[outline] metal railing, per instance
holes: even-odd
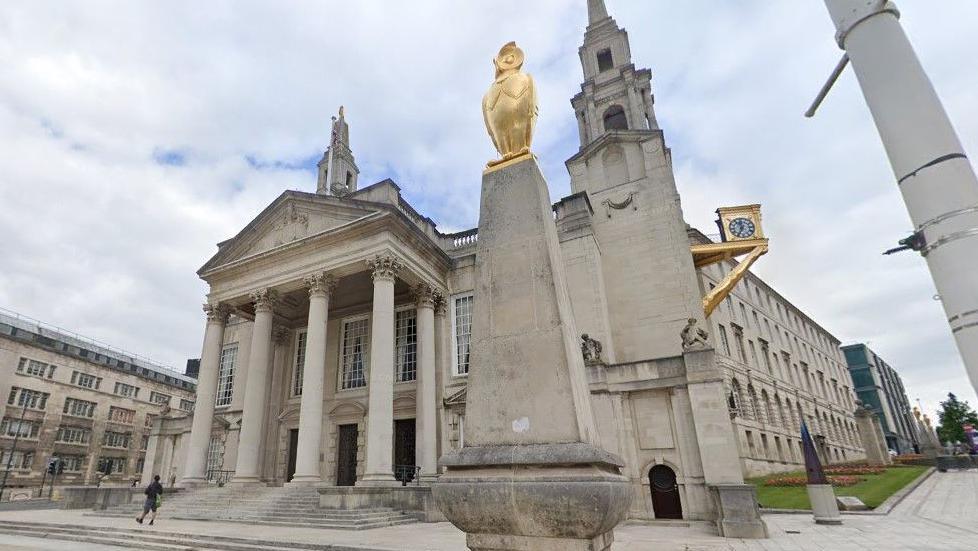
[[[162,371],[170,375],[174,375],[181,379],[188,379],[181,371],[144,356],[121,349],[107,344],[90,337],[83,336],[73,331],[40,321],[5,308],[0,307],[0,321],[16,328],[43,336],[64,341],[75,346],[88,348],[93,352],[120,359],[136,365]]]
[[[420,485],[420,473],[421,467],[414,465],[393,465],[395,479],[401,482],[402,486],[406,486],[413,481],[415,485]]]
[[[211,482],[215,482],[218,486],[222,486],[229,482],[236,471],[230,470],[211,469],[207,471],[206,476],[207,480]]]

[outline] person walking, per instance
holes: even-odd
[[[160,475],[155,475],[152,482],[148,485],[144,492],[146,499],[144,503],[142,514],[136,518],[137,523],[142,524],[146,515],[152,512],[148,525],[153,525],[157,514],[157,511],[161,503],[163,491],[163,487],[160,483]]]

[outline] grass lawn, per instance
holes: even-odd
[[[916,466],[904,466],[902,467],[890,467],[884,473],[877,475],[860,475],[864,480],[857,485],[846,487],[835,487],[836,496],[856,496],[870,508],[875,508],[896,492],[908,484],[924,472],[928,467]],[[767,508],[806,509],[811,508],[805,487],[778,487],[764,486],[763,482],[770,477],[762,477],[747,480],[757,488],[758,500],[761,506]],[[786,474],[804,476],[804,471],[788,473],[782,473],[772,476],[782,476]]]

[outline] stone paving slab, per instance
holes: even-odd
[[[936,473],[926,480],[886,516],[846,516],[842,526],[816,526],[809,515],[764,515],[772,538],[765,540],[732,540],[717,537],[710,523],[690,522],[688,527],[642,523],[625,523],[616,530],[615,551],[970,551],[978,550],[978,471]],[[166,510],[162,510],[157,525],[138,527],[147,531],[209,534],[267,540],[333,544],[408,551],[466,551],[464,534],[448,523],[422,524],[388,527],[359,532],[306,528],[292,528],[244,525],[217,521],[191,521],[166,519]],[[139,526],[131,519],[82,516],[85,511],[0,511],[0,520],[130,528]],[[48,541],[51,549],[59,549],[59,542]],[[7,541],[0,534],[0,544]]]

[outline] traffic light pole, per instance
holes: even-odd
[[[3,493],[5,490],[8,476],[12,466],[13,456],[15,452],[21,430],[27,409],[26,400],[22,408],[22,412],[18,424],[18,426],[13,439],[2,481],[0,484],[0,499],[2,499]]]
[[[824,0],[837,31],[836,40],[850,61],[876,125],[916,232],[901,242],[920,252],[927,262],[957,345],[973,386],[978,390],[978,225],[978,178],[934,89],[899,22],[899,13],[892,1]]]

